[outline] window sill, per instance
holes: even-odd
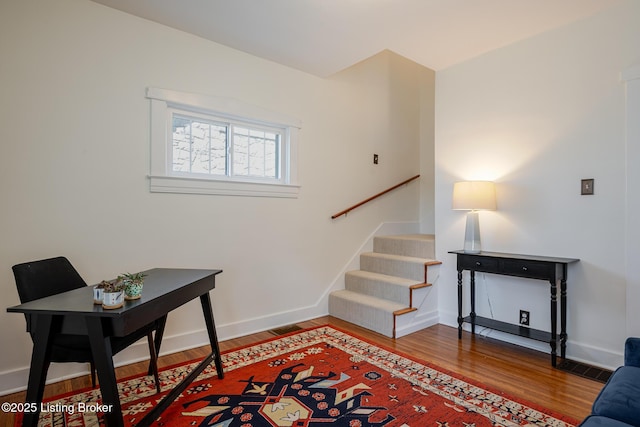
[[[185,177],[165,176],[149,176],[150,182],[150,191],[160,193],[202,194],[209,195],[224,195],[237,196],[260,197],[287,198],[297,198],[300,187],[299,185],[246,182],[216,180]]]

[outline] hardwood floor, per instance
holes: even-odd
[[[332,317],[328,316],[298,323],[299,327],[306,328],[328,324],[360,336],[368,340],[420,359],[509,394],[553,410],[581,421],[590,412],[591,404],[604,384],[551,368],[549,355],[492,339],[475,336],[465,332],[461,341],[457,337],[457,329],[441,325],[431,327],[395,340]],[[90,376],[85,376],[47,385],[45,389],[45,398],[90,386]],[[203,357],[208,351],[208,346],[159,357],[159,368]],[[222,352],[272,338],[274,333],[266,331],[248,336],[220,342]],[[117,378],[124,378],[146,372],[147,362],[141,362],[116,369]],[[0,397],[0,402],[23,402],[26,395],[22,392]],[[0,426],[13,426],[13,415],[2,412],[0,416]]]

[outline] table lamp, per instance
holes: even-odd
[[[468,210],[466,224],[464,248],[464,253],[477,253],[481,252],[481,240],[480,236],[478,210],[496,210],[496,206],[495,187],[493,182],[485,181],[464,181],[454,183],[452,209],[457,210]]]

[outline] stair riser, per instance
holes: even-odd
[[[346,300],[334,294],[329,294],[329,311],[331,315],[374,331],[389,337],[393,337],[393,315],[383,310],[373,307],[357,303],[352,300]]]
[[[374,238],[373,246],[374,252],[424,258],[435,259],[435,239],[417,239],[395,238],[387,236],[378,236]]]
[[[417,262],[401,261],[386,259],[368,255],[369,254],[362,254],[360,258],[360,269],[367,271],[415,280],[417,284],[425,280],[425,267],[424,263]]]
[[[395,334],[395,338],[399,338],[427,327],[433,326],[439,322],[438,311],[434,310],[432,311],[419,311],[396,317]]]
[[[373,296],[393,301],[410,306],[411,293],[410,288],[393,283],[370,279],[358,276],[349,272],[347,272],[345,276],[345,288],[351,291]]]

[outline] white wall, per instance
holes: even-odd
[[[497,182],[498,211],[480,213],[484,250],[580,258],[580,263],[569,268],[568,353],[572,358],[610,367],[619,365],[626,331],[625,322],[625,98],[620,73],[640,59],[640,2],[627,1],[618,7],[601,15],[561,28],[495,51],[437,73],[436,83],[436,231],[438,238],[438,258],[445,262],[441,270],[441,283],[451,284],[440,289],[441,320],[449,324],[457,324],[455,257],[446,251],[462,248],[465,213],[450,210],[453,183],[458,180],[487,179]],[[549,286],[541,282],[480,275],[478,282],[478,314],[517,323],[519,309],[530,310],[533,328],[549,328]],[[584,178],[595,178],[595,196],[580,196],[580,181]],[[547,351],[547,344],[525,343]]]
[[[637,243],[640,239],[640,224],[637,220],[637,213],[640,208],[640,171],[637,166],[640,161],[640,64],[635,64],[622,72],[622,76],[625,86],[626,110],[626,194],[626,211],[625,226],[626,276],[627,284],[626,301],[627,325],[626,330],[628,336],[640,336],[640,317],[636,314],[640,312],[640,272],[637,267],[637,261],[640,256],[640,248]]]
[[[383,222],[417,222],[420,214],[418,184],[402,188],[334,222],[329,216],[420,171],[420,130],[406,128],[403,116],[409,117],[413,128],[423,121],[416,93],[402,88],[432,84],[434,76],[387,54],[382,62],[376,58],[352,72],[380,74],[383,81],[349,78],[349,69],[334,79],[320,79],[85,0],[13,0],[0,2],[0,145],[0,196],[3,202],[0,223],[0,290],[5,308],[19,303],[10,267],[16,263],[65,254],[89,283],[157,266],[223,269],[212,295],[219,335],[223,339],[327,313],[325,295],[348,261],[373,231]],[[300,172],[302,187],[298,199],[283,199],[165,194],[149,193],[149,103],[144,94],[148,86],[233,98],[300,119]],[[31,346],[22,316],[0,310],[0,381],[4,392],[25,385]],[[199,305],[192,303],[170,315],[163,345],[165,352],[206,342]],[[55,366],[48,378],[73,374],[85,368]],[[147,356],[143,344],[118,358],[119,362]],[[372,166],[372,153],[380,153],[380,166]]]
[[[434,207],[435,191],[435,137],[434,133],[435,125],[435,84],[431,85],[423,84],[420,92],[421,100],[421,142],[420,151],[421,173],[420,206],[420,214],[421,232],[427,234],[435,234],[435,211]],[[436,246],[439,244],[436,239]],[[433,78],[435,81],[435,74]]]

